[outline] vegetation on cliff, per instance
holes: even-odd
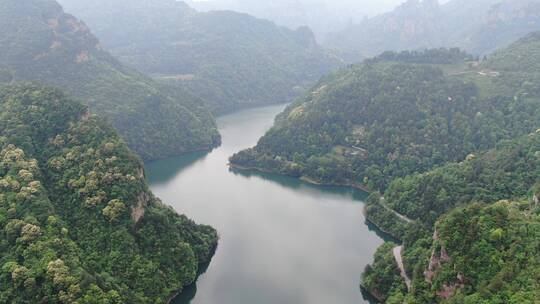
[[[89,24],[103,43],[104,47],[123,62],[153,76],[163,82],[184,88],[204,99],[215,113],[229,112],[244,107],[287,102],[308,88],[322,76],[341,64],[341,60],[318,45],[310,28],[302,27],[296,30],[280,27],[269,21],[230,11],[213,11],[205,13],[196,11],[183,2],[172,0],[59,0],[68,11],[75,14]]]
[[[0,303],[163,303],[173,293],[194,281],[199,265],[210,260],[217,241],[216,231],[210,227],[197,225],[184,216],[179,215],[156,199],[148,189],[140,160],[132,153],[109,125],[87,111],[87,107],[67,97],[58,90],[32,86],[15,86],[0,89]]]
[[[123,65],[105,51],[86,25],[71,15],[65,14],[59,4],[53,0],[2,0],[0,4],[0,40],[2,47],[0,54],[0,83],[14,83],[35,82],[57,87],[79,98],[94,112],[109,120],[133,150],[145,159],[161,158],[195,150],[209,149],[219,142],[219,137],[213,117],[201,100],[180,89],[167,88],[136,71]]]
[[[321,183],[334,184],[363,184],[374,190],[384,191],[394,178],[425,171],[448,162],[464,160],[470,153],[489,149],[502,140],[518,137],[536,130],[540,119],[540,98],[532,90],[524,91],[519,81],[498,86],[499,77],[507,77],[485,71],[474,62],[466,63],[472,58],[456,49],[441,49],[421,52],[387,53],[336,73],[321,80],[310,93],[289,106],[277,119],[275,125],[258,143],[256,147],[240,152],[231,158],[232,164],[296,176],[306,176]]]
[[[388,230],[403,241],[405,247],[404,260],[413,280],[412,293],[392,291],[385,287],[398,283],[384,270],[393,265],[389,262],[377,263],[366,269],[366,285],[372,291],[387,290],[381,295],[391,303],[533,303],[539,296],[538,289],[540,262],[537,253],[540,247],[540,134],[539,130],[519,139],[499,143],[495,149],[475,155],[470,155],[464,162],[447,165],[422,174],[412,175],[392,182],[382,197],[373,194],[366,209],[368,218],[384,230]],[[393,211],[410,217],[414,222],[405,223],[394,215]],[[382,248],[380,255],[390,255],[389,248]],[[381,287],[378,282],[385,282]]]

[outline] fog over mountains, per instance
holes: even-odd
[[[539,0],[478,0],[474,1],[452,0],[416,0],[354,1],[350,0],[334,1],[324,0],[268,1],[246,0],[186,0],[190,5],[200,10],[228,9],[248,13],[257,17],[271,20],[278,24],[294,28],[307,25],[313,30],[319,42],[327,47],[358,52],[365,56],[374,56],[386,50],[398,50],[440,47],[459,47],[476,54],[486,54],[500,47],[508,46],[516,38],[540,29],[539,14]]]
[[[349,26],[359,23],[367,17],[371,17],[388,12],[406,1],[404,0],[379,0],[375,1],[365,0],[281,0],[271,1],[249,0],[185,0],[189,5],[201,11],[216,10],[232,10],[247,13],[257,17],[272,20],[278,24],[294,28],[301,26],[309,26],[314,32],[319,40],[323,41],[334,32],[342,30]],[[445,3],[450,0],[442,0],[441,3]]]
[[[330,35],[324,43],[328,46],[343,49],[351,49],[360,51],[364,56],[374,56],[386,50],[399,50],[441,47],[459,47],[475,54],[487,54],[499,48],[507,46],[518,38],[536,30],[540,30],[540,1],[536,0],[452,0],[446,3],[436,0],[409,0],[388,13],[364,20],[360,23],[349,26],[344,30]]]
[[[233,10],[250,14],[260,18],[272,20],[278,24],[294,28],[306,25],[312,28],[315,33],[320,40],[324,39],[326,35],[333,31],[344,29],[348,24],[360,22],[365,16],[374,16],[391,10],[395,7],[403,2],[403,0],[380,0],[376,1],[360,0],[340,0],[336,1],[328,0],[281,0],[271,1],[249,0],[186,0],[190,6],[203,11],[212,10]]]

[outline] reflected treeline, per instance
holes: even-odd
[[[236,175],[242,176],[247,178],[256,177],[279,184],[281,186],[293,189],[297,189],[301,188],[306,189],[310,189],[316,191],[323,191],[326,193],[351,196],[355,201],[365,201],[369,195],[369,193],[348,187],[328,186],[321,186],[308,183],[296,178],[257,171],[255,170],[244,170],[236,169],[231,167],[229,171]],[[365,223],[369,230],[385,241],[389,241],[397,243],[401,242],[381,230],[377,226],[366,220]]]
[[[363,298],[371,304],[376,304],[380,303],[375,297],[366,290],[364,288],[360,287],[361,295],[362,293]]]
[[[147,178],[148,182],[152,185],[167,182],[174,177],[180,172],[194,165],[199,161],[203,160],[210,152],[195,152],[188,154],[182,156],[156,161],[146,164],[146,168]]]
[[[186,286],[182,292],[170,303],[172,304],[190,304],[193,299],[194,299],[197,292],[197,281],[192,284],[188,286]],[[210,263],[204,263],[206,264],[199,265],[198,274],[197,272],[197,277],[199,277],[205,273],[208,269]]]
[[[388,234],[381,230],[375,225],[369,221],[367,220],[364,221],[364,222],[366,226],[367,226],[369,231],[375,233],[375,234],[386,242],[393,242],[397,244],[399,244],[402,242]]]
[[[293,189],[310,189],[316,191],[322,191],[333,194],[350,196],[357,201],[365,201],[365,200],[369,194],[359,190],[348,187],[330,186],[324,186],[308,183],[296,178],[252,170],[242,170],[230,167],[229,171],[236,175],[242,176],[247,178],[256,177],[261,178],[267,181],[273,182],[285,187]]]

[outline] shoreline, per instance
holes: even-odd
[[[384,303],[384,301],[382,298],[382,296],[377,294],[371,290],[367,288],[361,283],[360,286],[361,291],[363,291],[366,293],[379,303]]]
[[[285,174],[281,174],[271,170],[254,167],[248,167],[232,163],[228,163],[229,168],[241,170],[246,171],[253,171],[263,173],[279,175],[292,177],[300,180],[309,184],[320,186],[335,187],[339,187],[350,188],[362,191],[368,193],[368,194],[374,192],[366,186],[358,183],[349,182],[345,183],[327,183],[316,180],[308,176],[294,176]]]
[[[270,170],[263,169],[255,167],[248,167],[235,164],[231,163],[228,163],[229,168],[241,170],[246,171],[253,171],[263,173],[294,177],[306,183],[319,186],[340,187],[350,188],[362,191],[368,193],[368,194],[373,192],[365,186],[359,184],[349,183],[340,183],[342,184],[334,183],[322,183],[306,176],[296,177],[277,173]],[[391,237],[392,238],[401,242],[402,240],[394,235],[394,234],[387,231],[379,225],[374,221],[367,215],[366,208],[369,205],[366,203],[363,211],[366,221],[367,221],[383,233]]]
[[[401,243],[403,242],[400,237],[395,236],[394,234],[389,232],[382,228],[376,223],[372,220],[365,214],[365,217],[366,221],[373,225],[375,227],[383,233],[390,237],[391,238],[398,242],[396,243]],[[365,213],[365,210],[364,211]]]
[[[326,183],[318,181],[308,176],[303,176],[299,178],[299,179],[304,182],[320,186],[332,186],[341,187],[352,188],[358,190],[360,190],[367,193],[372,193],[373,191],[366,186],[361,184],[351,182],[343,183]]]
[[[172,293],[167,299],[165,302],[167,304],[171,304],[171,302],[177,298],[179,296],[183,289]]]

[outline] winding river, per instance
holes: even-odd
[[[147,164],[147,175],[154,193],[181,213],[185,213],[197,222],[211,225],[219,231],[220,241],[215,256],[194,285],[188,288],[172,303],[177,304],[327,304],[334,303],[347,304],[370,303],[359,289],[360,276],[366,264],[370,263],[375,250],[384,241],[374,228],[367,224],[363,215],[363,205],[364,193],[344,188],[314,186],[291,178],[264,174],[232,171],[227,166],[228,159],[233,153],[254,145],[257,141],[272,124],[275,117],[285,106],[272,106],[247,110],[218,118],[219,129],[223,137],[223,145],[209,153],[197,153]]]

